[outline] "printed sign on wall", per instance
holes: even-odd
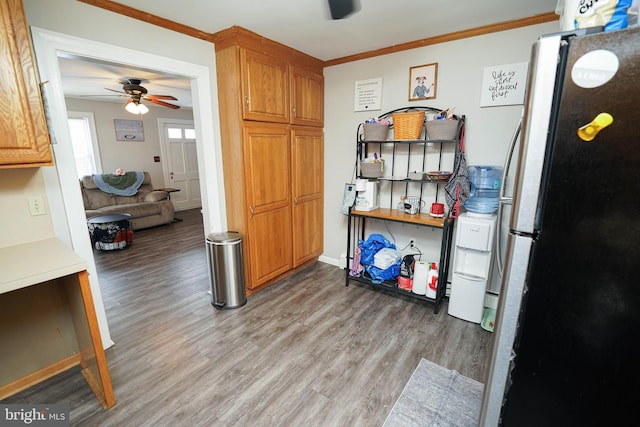
[[[373,79],[355,81],[354,111],[381,110],[382,78],[375,78]]]
[[[528,62],[488,67],[484,67],[480,107],[507,105],[516,105],[523,104],[524,100],[525,88],[528,70]]]

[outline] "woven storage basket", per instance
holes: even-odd
[[[379,178],[383,176],[384,168],[384,159],[379,159],[374,162],[366,162],[360,161],[360,168],[361,176],[365,178]]]
[[[385,141],[387,138],[387,134],[389,127],[387,124],[371,123],[363,123],[363,140],[370,141]]]
[[[455,139],[458,127],[458,120],[456,119],[447,120],[446,118],[442,120],[431,120],[426,122],[426,127],[427,139],[432,140],[451,140]]]
[[[416,140],[420,138],[424,123],[425,113],[423,110],[418,112],[412,112],[396,113],[392,114],[394,137],[395,140]]]

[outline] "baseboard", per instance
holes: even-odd
[[[338,267],[342,267],[341,266],[340,260],[333,258],[328,257],[323,255],[321,255],[320,257],[319,255],[318,261],[328,264],[333,265]]]

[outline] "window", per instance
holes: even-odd
[[[102,173],[99,150],[97,140],[94,119],[92,113],[76,112],[68,112],[68,120],[72,145],[73,149],[78,177],[81,178],[86,175]]]
[[[167,129],[167,135],[169,139],[186,139],[195,140],[196,136],[194,128],[189,125],[186,125],[182,127],[174,127],[179,125],[173,124],[165,129]]]

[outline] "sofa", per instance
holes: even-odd
[[[98,216],[127,213],[131,215],[130,221],[133,229],[137,230],[170,223],[174,221],[174,206],[170,199],[168,191],[154,190],[149,173],[144,171],[144,179],[134,195],[130,196],[121,196],[105,192],[99,189],[91,175],[84,176],[80,181],[80,185],[87,219]]]

